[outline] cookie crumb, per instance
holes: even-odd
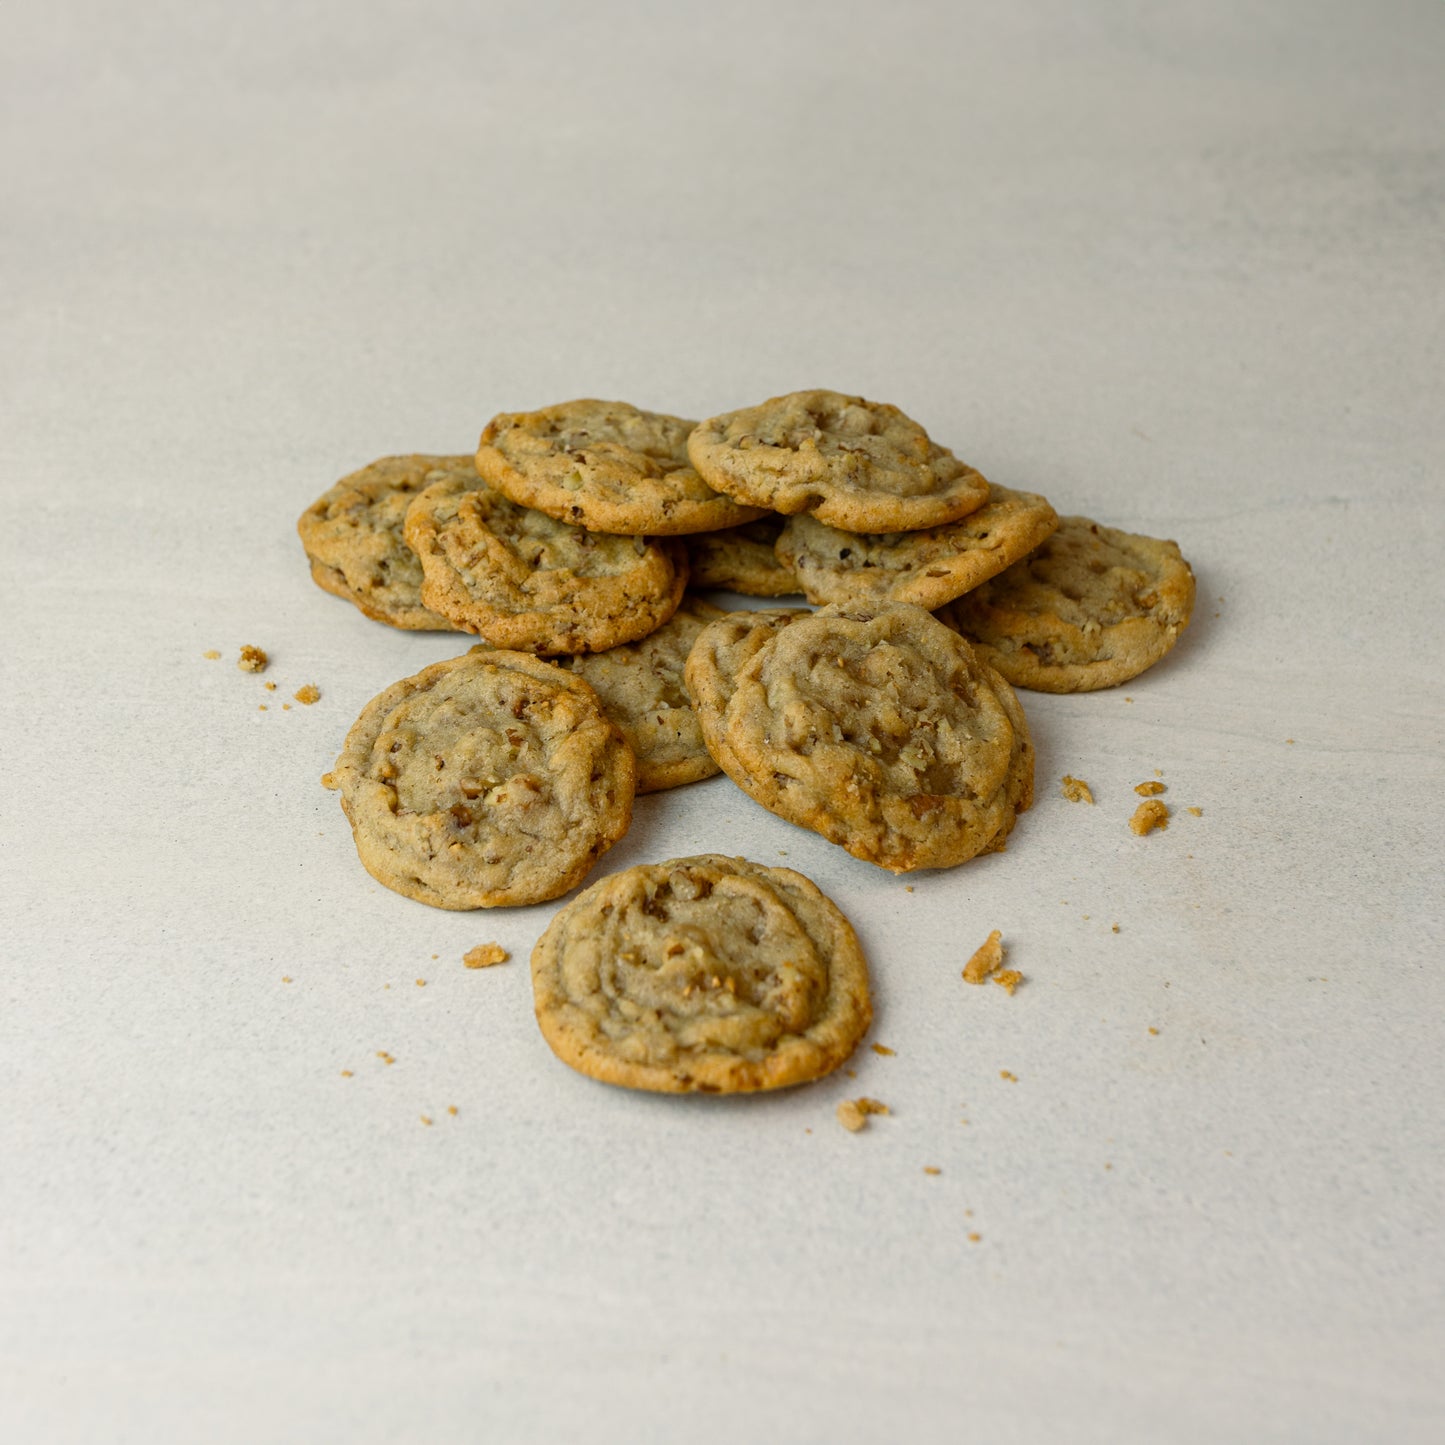
[[[258,710],[264,711],[268,710],[267,705],[263,704],[258,705]]]
[[[291,976],[282,976],[281,981],[286,984],[289,984],[293,981]]]
[[[1147,835],[1156,829],[1167,829],[1169,814],[1167,805],[1157,800],[1150,800],[1140,804],[1129,821],[1129,827],[1134,834],[1141,836]]]
[[[836,1116],[840,1124],[850,1132],[858,1132],[866,1126],[866,1117],[853,1100],[844,1100],[837,1105]]]
[[[1192,806],[1185,809],[1189,814],[1196,817],[1202,817],[1203,815],[1202,807]]]
[[[1149,1026],[1148,1033],[1152,1036],[1158,1036],[1160,1031],[1157,1027]]]
[[[509,952],[494,941],[474,947],[463,955],[464,966],[469,969],[478,969],[506,962],[510,957]]]
[[[1005,1081],[1018,1082],[1018,1077],[1009,1070],[1003,1068],[1000,1072],[1000,1078]]]
[[[277,690],[277,683],[270,681],[264,683],[264,688],[269,692],[273,692]]]
[[[905,891],[912,893],[914,892],[914,885],[905,885]]]
[[[375,1056],[382,1060],[388,1066],[396,1063],[396,1058],[385,1051],[377,1051]]]
[[[930,1176],[938,1176],[942,1172],[940,1168],[932,1166],[923,1166],[923,1174]]]
[[[875,1043],[871,1045],[873,1051],[879,1055],[891,1057],[897,1055],[895,1050],[880,1043]]]
[[[218,660],[221,656],[220,650],[214,649],[208,649],[203,653],[203,657],[208,660]]]
[[[282,710],[287,711],[291,710],[291,705],[288,703],[282,703]]]
[[[414,981],[417,987],[425,987],[427,981],[422,978],[418,978]]]
[[[967,1237],[971,1243],[975,1243],[980,1242],[982,1237],[980,1233],[974,1232],[970,1232]]]
[[[1295,745],[1295,739],[1291,738],[1285,738],[1286,744],[1291,745]]]
[[[319,700],[321,696],[320,690],[314,684],[307,684],[299,688],[293,696],[296,701],[308,706],[313,704]]]
[[[454,1117],[458,1115],[459,1111],[457,1106],[453,1105],[448,1105],[447,1110],[448,1114]]]
[[[348,1069],[344,1069],[339,1072],[342,1078],[350,1078],[354,1076],[353,1071]]]
[[[420,1121],[424,1126],[431,1127],[433,1124],[433,1119],[429,1116],[423,1114],[418,1117],[420,1117]]]
[[[994,973],[992,981],[1005,989],[1011,997],[1018,986],[1023,980],[1023,975],[1016,969],[1003,969]]]
[[[1125,696],[1123,700],[1125,703],[1132,704],[1135,700],[1129,696]]]
[[[1001,943],[1001,931],[993,930],[983,944],[976,950],[963,969],[962,976],[966,982],[977,985],[984,983],[988,977],[1002,966],[1004,953]]]
[[[1135,786],[1134,791],[1139,795],[1145,797],[1158,796],[1166,791],[1165,785],[1158,781],[1146,781]]]
[[[1116,922],[1111,925],[1111,932],[1117,935],[1120,931],[1120,925]]]
[[[1084,780],[1066,774],[1063,776],[1061,790],[1064,797],[1071,802],[1085,802],[1093,805],[1095,800],[1090,787]]]
[[[340,785],[333,772],[326,772],[321,777],[321,785],[328,790],[337,790]]]
[[[251,645],[242,645],[237,665],[239,669],[246,672],[257,673],[264,671],[268,664],[269,660],[267,653],[261,648]]]

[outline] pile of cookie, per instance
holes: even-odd
[[[326,784],[339,790],[363,865],[387,887],[435,906],[460,909],[538,903],[570,891],[629,826],[634,793],[678,786],[722,770],[768,809],[893,872],[948,867],[1001,847],[1033,796],[1033,745],[1013,686],[1067,692],[1111,686],[1143,671],[1172,647],[1193,609],[1193,575],[1175,545],[1056,515],[1044,497],[992,485],[895,407],[827,391],[803,391],[697,424],[619,403],[581,401],[492,419],[475,456],[388,457],[340,481],[297,524],[317,583],[391,626],[476,633],[484,643],[389,687],[363,709]],[[553,1049],[592,1076],[654,1090],[737,1090],[775,1087],[823,1074],[845,1059],[870,1022],[865,967],[847,919],[800,874],[713,855],[628,870],[590,889],[557,915],[532,958],[538,1014]],[[688,585],[773,598],[799,592],[818,607],[726,612],[686,591]]]

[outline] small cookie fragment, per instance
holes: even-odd
[[[1144,797],[1153,797],[1166,792],[1166,786],[1160,781],[1146,781],[1135,786],[1134,790],[1137,795]]]
[[[1021,972],[1015,969],[1000,969],[992,975],[992,982],[1004,988],[1011,997],[1023,979]]]
[[[962,978],[970,984],[979,985],[983,984],[987,978],[1002,966],[1004,955],[1000,930],[993,930],[985,941],[970,958],[962,971]]]
[[[503,963],[509,960],[510,954],[506,949],[494,942],[488,942],[472,948],[463,955],[464,966],[469,969],[479,969]]]
[[[208,649],[203,653],[203,657],[208,660],[218,660],[222,655],[220,651],[216,649]]]
[[[1191,806],[1185,809],[1191,815],[1197,817],[1203,817],[1203,808],[1196,806]]]
[[[1168,806],[1155,798],[1141,803],[1129,821],[1129,827],[1134,834],[1141,836],[1147,835],[1156,829],[1164,829],[1168,828],[1169,812]]]
[[[862,1096],[856,1099],[843,1101],[837,1106],[836,1115],[840,1123],[851,1132],[858,1132],[866,1126],[868,1115],[889,1115],[891,1111],[887,1105],[874,1098]]]
[[[1065,774],[1062,779],[1062,795],[1071,802],[1085,802],[1092,805],[1096,801],[1089,786],[1084,780]]]
[[[313,684],[305,684],[293,695],[295,700],[307,706],[312,705],[320,699],[321,695],[320,690]]]
[[[531,961],[537,1020],[549,1047],[567,1065],[601,1082],[656,1092],[734,1093],[780,1088],[824,1076],[847,1059],[872,1022],[866,963],[853,930],[839,909],[806,878],[790,870],[717,855],[701,855],[627,869],[589,887],[555,916],[533,952]]]
[[[243,645],[240,650],[239,660],[237,665],[240,670],[251,673],[259,673],[265,670],[269,662],[268,654],[262,649],[253,645]]]

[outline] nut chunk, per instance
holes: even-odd
[[[795,872],[711,854],[628,868],[593,885],[558,913],[532,953],[536,1018],[551,1049],[570,1067],[604,1082],[650,1091],[727,1093],[778,1088],[820,1077],[844,1062],[872,1020],[866,965],[854,932],[842,914],[810,881]]]

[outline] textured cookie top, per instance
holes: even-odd
[[[704,480],[737,500],[789,515],[809,511],[829,525],[860,532],[902,531],[938,525],[965,515],[985,502],[989,486],[978,473],[931,440],[923,428],[896,407],[826,390],[797,392],[701,422],[688,439],[687,453]]]
[[[776,545],[779,560],[792,570],[802,591],[814,603],[850,603],[907,602],[932,610],[987,580],[1029,553],[1053,532],[1059,521],[1051,505],[1041,496],[993,485],[987,503],[961,520],[917,531],[862,535],[830,528],[807,514],[789,519]]]
[[[1066,517],[1037,551],[942,611],[940,618],[980,644],[988,661],[1017,686],[1052,692],[1087,691],[1118,684],[1139,674],[1168,653],[1191,618],[1195,592],[1193,573],[1174,542],[1118,531],[1082,517]]]
[[[685,550],[680,542],[591,533],[510,501],[474,476],[450,477],[427,488],[408,509],[405,537],[422,562],[424,602],[465,630],[478,633],[496,646],[537,652],[570,653],[604,649],[645,636],[673,615],[688,577]]]
[[[722,609],[688,595],[668,622],[641,641],[563,660],[560,664],[586,679],[596,691],[609,717],[619,726],[637,757],[637,792],[646,793],[674,787],[713,775],[719,770],[706,749],[683,677],[686,659],[698,635],[709,622],[727,615]]]
[[[303,512],[296,527],[311,563],[313,579],[324,589],[350,601],[370,618],[407,630],[454,630],[450,621],[425,607],[421,599],[422,566],[403,538],[404,517],[409,504],[426,486],[452,475],[468,477],[475,475],[471,457],[418,454],[382,458],[340,480]]]
[[[631,868],[598,882],[559,912],[533,951],[532,964],[536,1013],[546,1041],[565,1063],[594,1078],[621,1086],[663,1092],[740,1092],[777,1088],[817,1078],[846,1060],[871,1023],[866,961],[846,917],[807,879],[796,873],[714,854]]]
[[[715,532],[697,534],[687,539],[691,584],[696,587],[721,589],[752,596],[773,597],[798,593],[801,589],[792,569],[777,557],[776,545],[785,521],[775,513],[752,522]]]
[[[858,857],[895,871],[950,866],[978,854],[1003,836],[1032,795],[1032,754],[1021,709],[1000,679],[977,660],[970,646],[920,608],[892,603],[873,608],[826,607],[813,614],[734,613],[703,630],[685,669],[708,748],[728,775],[764,806],[793,822],[812,828]]]
[[[438,907],[460,909],[535,903],[558,896],[574,886],[629,826],[636,767],[629,747],[585,681],[527,654],[477,649],[394,684],[366,705],[347,737],[330,782],[339,789],[362,862],[377,880],[404,895]]]
[[[582,399],[527,413],[501,413],[486,426],[476,458],[476,470],[493,486],[514,501],[591,530],[619,534],[677,535],[732,526],[757,516],[760,509],[744,506],[706,485],[689,462],[685,441],[695,423],[622,403]]]

